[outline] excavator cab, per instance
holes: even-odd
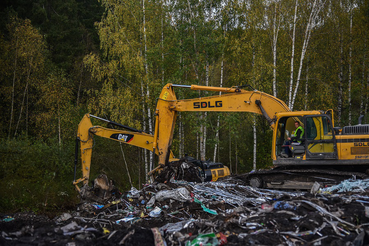
[[[299,112],[299,114],[289,112],[280,114],[282,115],[278,118],[275,136],[275,152],[276,158],[273,164],[280,165],[290,164],[292,159],[295,164],[298,161],[316,160],[333,159],[337,159],[337,145],[334,130],[330,116],[325,114],[305,114],[308,112]],[[295,136],[292,134],[297,128],[293,125],[297,120],[304,129],[303,137],[298,141],[293,142],[288,140],[290,138]]]
[[[334,130],[331,119],[328,115],[309,115],[304,117],[305,127],[306,125],[305,135],[306,160],[323,159],[338,159],[337,150],[337,144]]]

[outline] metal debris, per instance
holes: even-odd
[[[292,192],[252,188],[229,177],[218,182],[200,183],[172,180],[166,184],[160,183],[147,184],[141,189],[133,188],[118,197],[114,194],[105,204],[96,204],[96,202],[85,202],[79,205],[75,212],[64,213],[52,220],[33,215],[17,214],[4,216],[0,222],[0,245],[20,245],[24,244],[48,245],[192,245],[254,245],[367,245],[369,241],[369,198],[367,194],[369,187],[369,181],[344,181],[336,187],[320,189],[313,192]]]

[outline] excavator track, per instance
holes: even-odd
[[[306,190],[310,190],[315,183],[319,183],[321,187],[327,187],[338,184],[344,180],[352,178],[357,179],[364,179],[369,178],[369,175],[359,172],[349,172],[341,171],[330,169],[296,169],[292,168],[286,169],[277,167],[277,168],[271,170],[261,171],[257,171],[244,175],[241,179],[251,186],[258,188],[281,189]]]

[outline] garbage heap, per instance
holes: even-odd
[[[42,217],[33,215],[27,221],[22,214],[4,217],[0,223],[1,236],[0,245],[133,245],[137,246],[142,245],[266,245],[367,245],[369,241],[369,180],[347,180],[336,186],[307,192],[293,192],[251,188],[235,177],[229,177],[217,182],[199,183],[172,179],[164,183],[147,184],[140,190],[133,187],[128,191],[112,196],[110,200],[104,204],[93,202],[84,202],[74,211],[62,214],[52,220]]]

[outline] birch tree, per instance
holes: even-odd
[[[293,31],[292,36],[291,61],[291,67],[290,78],[289,91],[288,104],[290,109],[292,110],[292,94],[293,86],[294,74],[293,76],[294,70],[294,64],[295,48],[296,30],[297,18],[298,0],[296,0],[295,5],[293,21]]]
[[[304,58],[307,51],[312,30],[317,23],[319,13],[324,6],[324,2],[320,0],[314,0],[310,11],[310,15],[306,26],[305,32],[302,49],[301,52],[300,63],[297,77],[295,86],[294,87],[293,78],[293,62],[291,57],[291,78],[289,92],[289,107],[292,111],[294,106],[294,105],[299,86],[300,81],[302,72]],[[296,1],[296,3],[294,19],[294,26],[293,43],[294,43],[295,35],[295,29],[297,10],[297,0]],[[294,44],[293,45],[293,51],[294,49]],[[293,91],[293,96],[292,93],[292,89]],[[292,57],[294,56],[293,54]]]
[[[32,26],[30,20],[24,20],[17,18],[12,18],[7,28],[8,28],[10,39],[8,43],[9,51],[6,52],[10,55],[8,59],[11,60],[12,67],[11,78],[12,83],[11,88],[11,98],[9,106],[10,111],[8,134],[8,138],[18,136],[19,132],[25,129],[28,129],[28,124],[29,116],[24,112],[28,112],[28,99],[30,87],[34,90],[33,97],[38,90],[38,87],[43,80],[45,56],[44,54],[46,47],[42,36],[37,29]],[[24,128],[20,129],[23,123]]]
[[[349,69],[348,87],[348,100],[349,110],[348,114],[349,114],[348,124],[351,125],[352,109],[351,111],[352,105],[351,95],[352,79],[352,30],[353,12],[353,5],[351,1],[349,8],[349,19],[350,24],[349,35]]]
[[[273,96],[277,97],[278,93],[277,74],[277,52],[278,36],[281,24],[282,19],[281,8],[281,1],[278,0],[272,1],[269,6],[265,6],[270,11],[266,12],[267,17],[266,20],[272,23],[267,24],[273,28],[269,28],[269,35],[271,40],[271,44],[273,59]]]

